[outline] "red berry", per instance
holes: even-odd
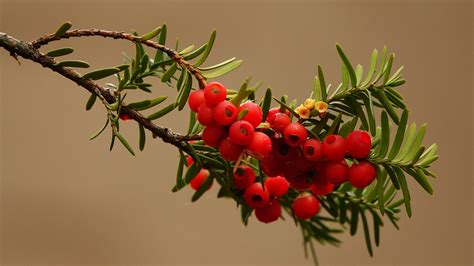
[[[232,142],[239,145],[246,145],[250,143],[254,134],[254,127],[247,121],[237,121],[231,124],[229,131],[229,137]]]
[[[307,139],[303,145],[302,150],[304,155],[307,160],[312,161],[317,161],[322,159],[323,157],[322,145],[320,141],[315,139]]]
[[[271,152],[272,148],[272,143],[270,137],[269,137],[265,134],[261,132],[254,132],[254,133],[250,142],[250,143],[245,147],[253,153],[263,158],[267,156]]]
[[[285,128],[284,133],[284,137],[287,144],[293,147],[297,147],[301,145],[306,141],[307,133],[306,129],[299,123],[291,123]]]
[[[321,196],[326,195],[332,192],[335,186],[335,185],[329,182],[328,178],[327,178],[323,176],[315,180],[311,186],[310,185],[310,189],[313,194]]]
[[[279,132],[283,133],[286,127],[290,124],[291,124],[291,120],[289,116],[284,113],[275,113],[277,114],[273,115],[273,118],[270,123],[271,128]]]
[[[129,115],[125,113],[121,113],[119,116],[120,119],[124,121],[130,120],[132,119]]]
[[[188,100],[188,104],[190,108],[193,112],[198,112],[199,107],[205,102],[204,95],[204,91],[200,89],[198,90],[196,90],[190,93]]]
[[[209,82],[204,89],[204,96],[206,103],[212,106],[214,106],[223,101],[226,99],[227,95],[226,89],[221,83],[217,82]]]
[[[228,101],[223,101],[216,105],[216,106],[213,111],[213,117],[215,121],[219,124],[224,126],[232,124],[236,119],[237,117],[237,109],[233,104]]]
[[[279,139],[273,138],[272,141],[272,145],[273,149],[272,152],[277,160],[285,162],[292,161],[298,158],[299,158],[299,150],[296,148],[292,147],[285,142],[284,139]]]
[[[212,124],[205,127],[202,133],[202,139],[206,145],[217,148],[220,144],[222,140],[226,137],[226,133],[225,129],[221,126],[216,124]]]
[[[279,107],[275,107],[270,109],[269,110],[266,121],[269,121],[267,122],[272,123],[275,117],[275,114],[279,113],[283,113],[287,115],[288,117],[290,116],[290,112],[286,109],[285,108],[285,112],[281,112],[281,108]]]
[[[194,190],[198,190],[203,184],[205,182],[209,175],[209,171],[205,169],[201,169],[199,173],[190,181],[190,185]],[[211,188],[212,184],[212,182],[207,189],[208,190]]]
[[[294,175],[286,177],[289,182],[290,186],[295,189],[301,191],[307,190],[311,185],[311,179],[305,174],[301,174],[294,176]]]
[[[261,168],[264,174],[268,176],[277,176],[281,174],[282,172],[281,167],[282,169],[282,165],[280,161],[276,159],[274,154],[270,152],[270,154],[261,160]]]
[[[271,199],[265,206],[258,208],[255,209],[255,214],[257,218],[260,222],[266,223],[270,223],[275,221],[278,220],[281,215],[281,205],[277,200],[273,199]]]
[[[256,128],[261,123],[263,118],[263,114],[260,108],[257,104],[254,103],[249,101],[243,104],[238,108],[237,112],[239,115],[242,111],[247,110],[247,112],[241,119],[249,122]]]
[[[214,123],[213,112],[213,107],[205,103],[204,103],[198,108],[197,119],[201,125],[209,125]]]
[[[322,144],[322,147],[323,153],[326,157],[328,159],[332,161],[340,161],[344,158],[346,150],[345,143],[344,139],[341,136],[337,135],[328,135],[324,140]]]
[[[252,208],[263,207],[269,202],[270,196],[268,192],[262,187],[261,183],[254,183],[248,187],[245,191],[243,197],[245,202],[248,206]]]
[[[190,165],[194,163],[194,162],[193,158],[190,156],[186,156],[186,165],[187,167],[192,166]]]
[[[289,186],[289,182],[282,176],[278,176],[274,177],[268,177],[265,181],[265,188],[268,190],[269,194],[275,197],[280,197],[287,193]]]
[[[347,150],[349,155],[355,158],[360,159],[365,158],[369,155],[371,147],[371,138],[369,134],[365,131],[360,130],[356,130],[356,131],[351,132],[347,137],[345,141],[346,147]]]
[[[376,170],[374,166],[370,162],[364,161],[360,161],[359,164],[352,164],[352,165],[349,169],[349,181],[352,185],[353,186],[359,189],[362,189],[371,184],[376,177]]]
[[[225,159],[229,161],[237,161],[244,149],[242,146],[237,145],[233,143],[227,138],[220,143],[219,149],[221,156]]]
[[[234,172],[233,176],[233,180],[235,188],[242,190],[245,189],[255,182],[255,174],[254,170],[250,167],[246,165],[240,165]]]
[[[320,203],[318,199],[314,196],[309,193],[304,193],[300,194],[293,202],[292,207],[293,212],[296,217],[301,220],[306,220],[314,216],[319,212],[320,208]]]
[[[347,181],[348,180],[348,176],[349,168],[345,161],[343,160],[338,162],[334,161],[327,164],[325,171],[325,175],[331,183],[335,185],[339,185]]]

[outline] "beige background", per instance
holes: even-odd
[[[221,81],[235,88],[248,74],[272,87],[277,95],[289,93],[301,100],[309,93],[316,64],[322,64],[330,81],[339,81],[339,64],[334,42],[341,43],[352,60],[367,65],[371,49],[385,45],[397,53],[396,66],[404,64],[408,84],[401,89],[412,112],[411,119],[419,123],[428,122],[426,143],[438,142],[442,158],[433,166],[440,178],[434,181],[435,193],[432,198],[411,181],[414,216],[409,220],[403,212],[399,232],[388,223],[383,229],[380,248],[376,248],[374,258],[369,257],[361,234],[355,237],[344,234],[342,247],[321,246],[317,249],[322,265],[408,265],[473,265],[472,142],[472,25],[472,2],[380,2],[289,2],[195,3],[154,1],[127,3],[119,1],[78,2],[52,1],[4,1],[0,8],[0,29],[26,41],[53,31],[65,20],[71,20],[76,27],[147,31],[164,22],[168,22],[171,41],[179,37],[182,44],[203,43],[214,26],[218,29],[218,38],[210,63],[236,56],[244,60],[244,66]],[[87,139],[105,120],[104,110],[98,106],[90,112],[83,111],[87,93],[63,78],[25,60],[20,68],[4,51],[0,51],[1,143],[1,196],[2,250],[0,262],[6,265],[22,264],[171,265],[312,265],[303,256],[300,233],[290,221],[263,226],[252,219],[247,229],[240,224],[239,215],[231,201],[215,199],[215,189],[196,204],[190,204],[191,191],[187,189],[177,194],[169,193],[175,179],[176,151],[171,146],[149,140],[146,150],[133,158],[118,144],[113,152],[108,151],[109,133],[92,142]],[[126,42],[92,38],[55,43],[52,47],[73,46],[77,48],[72,58],[86,59],[97,68],[120,64],[123,50],[130,55],[134,49]],[[159,122],[181,131],[185,128],[187,115],[177,113]],[[136,146],[136,126],[132,123],[124,130]],[[173,91],[156,83],[155,93],[172,95]]]

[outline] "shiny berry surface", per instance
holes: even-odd
[[[204,91],[199,89],[190,93],[188,100],[188,104],[190,108],[193,112],[198,112],[199,107],[205,102],[204,95]]]
[[[328,135],[324,140],[322,144],[322,148],[324,156],[328,159],[332,161],[341,161],[344,157],[346,152],[345,139],[338,135]]]
[[[263,117],[263,113],[258,105],[252,102],[247,102],[243,104],[238,108],[237,114],[240,114],[243,110],[247,110],[247,113],[240,119],[250,122],[254,127],[258,127],[258,126],[262,121]]]
[[[272,143],[270,137],[269,137],[265,134],[261,132],[254,132],[254,133],[250,142],[246,147],[249,150],[254,154],[263,158],[269,155],[269,154],[272,150]]]
[[[287,144],[293,147],[296,147],[301,145],[306,141],[307,133],[306,129],[299,123],[291,123],[284,129],[284,133],[283,133],[285,141]]]
[[[225,138],[221,143],[219,147],[219,151],[222,157],[227,160],[230,161],[237,161],[240,155],[243,151],[244,147],[233,143],[228,139],[230,138]]]
[[[260,208],[265,206],[269,202],[270,198],[268,191],[264,190],[264,189],[261,183],[254,183],[248,187],[245,191],[243,197],[245,202],[249,207],[254,208]]]
[[[273,119],[271,119],[270,126],[273,129],[281,133],[283,133],[286,127],[290,124],[291,124],[291,120],[289,116],[284,113],[277,113],[273,115]]]
[[[260,222],[265,223],[270,223],[275,221],[278,220],[281,215],[281,204],[275,199],[271,199],[265,206],[261,207],[255,209],[255,213],[256,217]]]
[[[220,144],[222,140],[226,137],[226,133],[225,129],[221,126],[216,124],[212,124],[210,125],[205,127],[202,133],[202,139],[206,145],[217,148]]]
[[[209,171],[205,169],[201,169],[199,173],[190,181],[190,185],[194,190],[198,190],[203,184],[205,182],[209,175]],[[211,188],[212,184],[212,182],[207,189],[208,190]]]
[[[359,159],[365,158],[370,154],[371,146],[371,138],[367,131],[357,130],[352,132],[346,137],[345,142],[347,151],[350,156]]]
[[[234,172],[233,177],[234,187],[237,189],[241,190],[245,189],[254,183],[255,179],[255,174],[254,170],[250,167],[246,165],[240,165]]]
[[[325,175],[332,184],[339,185],[347,181],[348,179],[349,166],[346,164],[344,160],[338,162],[337,161],[333,161],[328,163],[325,170]]]
[[[218,104],[217,104],[213,110],[213,117],[215,121],[219,124],[224,126],[232,124],[236,119],[237,117],[237,109],[233,104],[228,101],[223,101]]]
[[[362,189],[366,187],[372,183],[376,177],[376,170],[374,166],[374,165],[369,162],[365,161],[360,161],[358,165],[354,163],[349,169],[349,181],[352,185],[353,186],[359,189]]]
[[[250,143],[254,134],[254,127],[247,121],[246,121],[240,120],[242,121],[237,121],[233,123],[230,127],[229,132],[229,137],[232,142],[239,145],[246,145]]]
[[[276,176],[274,177],[268,177],[265,180],[264,184],[270,195],[276,197],[280,197],[286,194],[289,188],[289,182],[282,176]]]
[[[214,106],[223,101],[226,99],[227,95],[226,89],[221,83],[217,82],[209,82],[204,89],[204,96],[205,100],[208,105]]]
[[[322,143],[319,140],[315,139],[309,139],[304,142],[304,143],[302,147],[302,151],[305,158],[310,161],[318,161],[322,159],[323,157]]]
[[[214,123],[213,111],[213,107],[205,103],[203,103],[198,109],[197,118],[198,122],[203,125],[209,125]]]
[[[312,217],[313,217],[319,212],[320,208],[320,203],[318,199],[313,195],[309,193],[302,193],[293,201],[292,205],[292,209],[294,214],[298,219],[302,220],[306,220]]]

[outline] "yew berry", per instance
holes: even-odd
[[[250,167],[246,165],[240,165],[234,172],[233,177],[233,181],[235,188],[242,190],[245,189],[255,182],[255,174],[254,170]]]
[[[202,133],[202,139],[206,145],[217,148],[220,144],[222,140],[226,137],[226,133],[225,129],[221,126],[216,124],[212,124],[205,127]]]
[[[244,149],[242,146],[238,145],[235,144],[230,141],[229,138],[223,139],[219,147],[219,151],[222,157],[227,160],[230,161],[237,161]]]
[[[261,132],[254,132],[254,133],[250,142],[246,147],[249,150],[254,154],[263,158],[267,156],[272,150],[272,143],[270,137],[269,137],[265,134]]]
[[[289,145],[282,139],[273,138],[272,141],[273,152],[271,152],[275,155],[276,159],[282,161],[286,162],[295,160],[295,159],[299,158],[299,150],[296,148]]]
[[[344,158],[346,151],[345,142],[343,138],[341,136],[337,135],[328,135],[324,140],[322,144],[323,155],[324,154],[326,158],[332,161],[340,161]]]
[[[243,104],[238,108],[237,112],[239,115],[242,111],[247,110],[247,113],[240,119],[250,122],[254,127],[258,127],[258,126],[262,121],[263,117],[263,113],[258,105],[250,101]]]
[[[282,165],[280,161],[276,159],[275,155],[271,152],[270,154],[261,160],[261,168],[264,174],[268,176],[277,176],[281,174],[282,172]]]
[[[296,198],[295,199],[292,204],[292,209],[294,214],[298,219],[302,220],[306,220],[314,216],[319,212],[320,208],[320,203],[318,199],[313,195],[309,193],[305,192],[301,194]]]
[[[261,183],[254,183],[248,187],[245,191],[243,197],[245,202],[248,206],[252,208],[263,207],[269,202],[270,198],[268,191],[264,190],[264,189]]]
[[[217,82],[209,82],[204,89],[204,96],[206,103],[212,106],[214,106],[223,101],[226,99],[227,95],[226,89],[221,83]]]
[[[270,127],[273,129],[281,133],[283,133],[286,127],[290,124],[291,124],[291,120],[289,116],[287,114],[283,113],[276,113],[277,114],[274,114],[272,120],[271,118]]]
[[[365,158],[369,155],[371,147],[371,138],[369,134],[365,131],[360,130],[356,130],[356,131],[351,132],[347,137],[345,141],[347,151],[349,155],[355,158],[360,159]]]
[[[200,124],[205,125],[209,125],[213,123],[214,123],[213,112],[213,107],[205,103],[202,103],[198,110],[197,116],[197,120],[198,120]]]
[[[187,167],[192,166],[190,165],[194,163],[194,159],[190,156],[186,156],[186,165]]]
[[[302,145],[305,141],[307,136],[307,132],[305,128],[299,123],[291,123],[285,128],[284,133],[284,137],[287,144],[293,147],[296,147]]]
[[[255,214],[257,219],[261,222],[266,223],[270,223],[275,221],[278,220],[281,215],[281,204],[275,199],[271,199],[265,206],[261,207],[255,209]]]
[[[289,183],[284,176],[276,176],[274,177],[269,177],[265,180],[264,184],[270,195],[276,197],[280,197],[286,194],[288,190],[289,186]]]
[[[369,162],[365,161],[361,161],[357,164],[351,164],[353,165],[349,168],[349,172],[348,174],[349,178],[349,182],[355,187],[359,189],[362,189],[371,184],[376,177],[376,170],[374,166],[374,165]]]
[[[254,134],[254,127],[247,121],[237,121],[231,124],[229,131],[229,139],[234,143],[240,145],[246,145],[250,143]]]
[[[320,141],[315,139],[307,139],[303,145],[302,150],[303,154],[307,160],[312,161],[317,161],[322,159],[323,157],[322,145]]]
[[[193,112],[198,112],[199,107],[205,102],[204,95],[204,90],[198,89],[200,90],[196,90],[190,93],[188,100],[188,104],[190,108]]]
[[[275,117],[275,114],[280,113],[286,114],[289,118],[290,114],[290,113],[286,108],[284,112],[282,112],[280,107],[276,107],[269,109],[266,121],[270,122],[271,124]]]
[[[311,179],[305,174],[301,174],[294,176],[296,175],[286,176],[286,177],[289,182],[290,186],[295,189],[301,191],[307,190],[311,185]]]
[[[224,126],[232,124],[236,119],[237,117],[237,109],[231,102],[227,101],[223,101],[218,104],[217,104],[213,110],[213,117],[215,121],[219,124]]]
[[[325,175],[331,183],[335,185],[339,185],[347,181],[348,179],[348,174],[349,168],[345,161],[343,159],[342,161],[335,162],[337,161],[329,162],[327,165],[325,171]]]
[[[311,184],[310,189],[313,194],[321,196],[326,195],[330,193],[334,190],[335,185],[330,182],[329,183],[329,179],[323,176],[319,178],[314,180],[313,184]]]
[[[201,169],[199,173],[190,181],[190,185],[194,190],[198,190],[203,184],[209,176],[209,171],[206,169]],[[207,190],[211,189],[212,183],[208,186]]]

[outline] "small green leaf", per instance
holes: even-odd
[[[104,68],[106,69],[102,69],[90,72],[83,75],[83,79],[84,78],[95,80],[98,80],[115,74],[121,71],[117,68]]]
[[[324,101],[328,100],[327,99],[327,89],[328,89],[326,85],[323,71],[321,66],[319,64],[318,67],[318,74],[319,84],[321,99]]]
[[[72,26],[71,22],[67,21],[68,22],[63,23],[57,30],[54,35],[58,38],[64,35]]]
[[[234,57],[227,60],[215,65],[207,67],[203,67],[199,68],[198,69],[202,71],[207,71],[217,69],[221,67],[229,64],[237,60],[236,59],[235,57]]]
[[[351,209],[352,215],[351,213],[350,228],[350,234],[354,236],[357,231],[358,223],[358,218],[359,210],[357,206],[355,205],[351,205]]]
[[[328,136],[335,133],[337,128],[338,128],[342,118],[342,114],[340,112],[333,121],[330,127],[324,135],[324,136]]]
[[[316,76],[315,75],[313,82],[313,90],[312,97],[317,101],[318,101],[322,100],[321,87],[320,88],[319,78]]]
[[[361,121],[361,123],[364,129],[369,129],[368,121],[361,107],[361,105],[358,101],[351,97],[348,97],[346,100],[348,105],[354,110],[355,110]]]
[[[149,40],[157,36],[161,31],[161,27],[158,27],[156,28],[150,32],[145,34],[141,36],[140,35],[140,39],[145,40],[143,41]]]
[[[409,111],[405,108],[401,116],[400,122],[398,126],[397,132],[391,149],[389,154],[387,158],[389,160],[393,160],[400,150],[401,145],[403,141],[406,129]]]
[[[336,48],[338,53],[342,60],[348,72],[352,86],[353,88],[357,87],[357,80],[355,72],[349,60],[339,45],[340,44],[336,44]]]
[[[288,105],[280,100],[274,97],[272,98],[277,102],[292,114],[297,118],[299,118],[299,114],[292,109],[294,108],[292,108]]]
[[[100,129],[89,138],[89,140],[92,140],[98,137],[107,127],[109,123],[109,119],[107,119],[103,127]]]
[[[359,64],[356,67],[355,72],[357,83],[358,84],[360,84],[362,80],[360,79],[362,79],[363,71],[363,66]]]
[[[373,252],[372,248],[370,235],[369,228],[366,216],[364,211],[360,211],[363,224],[365,239],[368,251],[371,257],[373,256]]]
[[[381,103],[391,118],[397,125],[399,124],[399,120],[398,116],[389,100],[388,99],[384,91],[379,90],[375,90],[374,92],[374,96],[378,99],[379,99]]]
[[[375,135],[376,129],[376,123],[374,114],[375,114],[373,106],[372,95],[370,91],[368,90],[366,90],[364,94],[361,94],[361,97],[363,101],[366,108],[367,115],[368,121],[369,130],[372,135]]]
[[[214,78],[219,77],[235,69],[240,66],[243,61],[241,60],[236,60],[222,66],[212,71],[203,71],[202,74],[204,77],[209,78]]]
[[[354,131],[356,125],[358,120],[358,117],[356,116],[354,116],[351,120],[344,123],[341,127],[338,132],[339,135],[345,138],[346,137],[348,136],[350,132]]]
[[[379,152],[375,155],[380,158],[384,158],[386,155],[388,151],[390,138],[390,127],[388,121],[387,113],[383,110],[381,117],[381,134],[382,132],[381,140],[380,145],[379,143],[380,148]]]
[[[384,195],[383,197],[384,191],[384,185],[387,174],[387,172],[383,170],[380,169],[380,167],[377,167],[377,180],[376,187],[378,194],[378,204],[380,212],[383,216],[384,212]]]
[[[135,154],[132,148],[131,147],[128,143],[126,139],[122,136],[120,132],[116,132],[115,135],[120,141],[124,146],[131,154],[135,156]]]
[[[395,159],[397,161],[401,161],[409,152],[415,140],[416,134],[416,124],[414,123],[412,123],[408,129],[405,134],[405,141],[402,147],[402,148],[398,154]]]
[[[242,222],[246,227],[248,224],[248,220],[252,213],[253,209],[249,207],[245,204],[242,204],[241,207],[241,218]]]
[[[188,76],[184,85],[184,87],[180,92],[180,94],[177,100],[178,100],[178,110],[180,111],[185,107],[192,88],[192,84],[193,80],[190,74],[185,74]]]
[[[416,164],[419,166],[425,167],[429,165],[437,159],[440,156],[436,155],[437,151],[437,144],[433,144],[428,148],[427,148],[420,158],[419,162]]]
[[[152,120],[158,119],[174,110],[177,106],[175,103],[171,103],[171,104],[156,112],[148,116],[147,119]]]
[[[86,104],[86,111],[90,110],[93,106],[96,101],[97,97],[98,96],[94,93],[92,93],[89,98]]]
[[[400,74],[401,72],[404,68],[404,66],[401,66],[400,68],[396,70],[396,71],[387,82],[387,84],[389,84],[399,79],[400,78]]]
[[[182,189],[186,184],[183,179],[183,171],[186,160],[185,156],[184,155],[180,149],[180,158],[177,169],[176,179],[176,183],[172,190],[172,192],[176,192]]]
[[[377,49],[374,49],[371,56],[371,60],[369,70],[368,70],[366,78],[362,84],[364,86],[370,83],[371,80],[376,71],[376,68],[378,60],[378,53]]]
[[[383,84],[386,84],[390,76],[390,74],[393,62],[395,55],[392,53],[390,56],[388,61],[384,69],[384,75]]]
[[[87,68],[90,66],[87,62],[78,60],[71,60],[67,61],[63,61],[56,64],[55,65],[55,66],[60,67],[68,67],[83,68]]]
[[[128,104],[128,107],[135,110],[139,111],[148,109],[155,106],[159,104],[167,99],[167,96],[160,96],[160,97],[150,100],[146,100],[138,102],[136,102]]]
[[[162,82],[168,82],[177,70],[177,63],[173,63],[169,69],[164,73],[161,79]]]
[[[385,164],[383,165],[391,180],[394,187],[398,190],[400,189],[400,184],[399,184],[397,176],[394,170],[388,165]]]
[[[161,30],[158,37],[158,43],[161,45],[165,45],[166,41],[167,29],[167,25],[165,24],[163,24],[161,28]],[[163,59],[163,52],[161,49],[157,49],[154,62],[155,64],[161,62]]]
[[[145,146],[146,139],[145,130],[142,124],[138,124],[139,126],[139,147],[140,151],[143,151]]]
[[[192,52],[191,52],[182,56],[186,60],[190,60],[195,58],[200,55],[205,51],[207,44],[205,44],[200,47]]]
[[[199,164],[194,163],[190,165],[185,175],[184,180],[186,184],[189,184],[192,179],[198,174],[201,169],[201,167],[197,165]]]
[[[58,57],[70,54],[74,51],[72,48],[59,48],[61,49],[54,50],[47,53],[46,56],[54,57]]]
[[[403,193],[403,198],[408,217],[411,217],[412,214],[411,209],[411,203],[410,205],[411,198],[407,183],[403,172],[399,169],[401,168],[394,168],[395,171],[397,175],[400,185],[401,189]]]
[[[196,201],[206,192],[213,182],[214,179],[212,175],[210,174],[204,181],[197,191],[193,194],[191,201],[194,202]]]
[[[210,38],[202,55],[199,59],[199,60],[193,65],[197,67],[203,64],[209,55],[214,43],[216,36],[216,30],[213,30],[213,31],[211,34]]]
[[[416,171],[410,168],[403,168],[403,170],[414,178],[423,188],[426,191],[430,194],[432,195],[433,194],[433,190],[432,186],[424,172],[419,168]]]
[[[123,71],[129,68],[129,64],[121,64],[123,65],[119,65],[114,68],[116,68],[120,70],[121,71]]]
[[[195,45],[193,44],[185,48],[180,51],[179,52],[180,56],[181,55],[188,53],[194,49]]]
[[[403,162],[407,162],[412,161],[417,154],[418,151],[421,146],[426,130],[426,124],[423,124],[419,129],[413,142],[410,148],[410,150],[402,159]]]
[[[263,100],[262,109],[263,117],[262,121],[263,123],[266,119],[268,115],[268,111],[269,111],[272,99],[272,92],[270,88],[268,88],[265,93],[264,99]]]

